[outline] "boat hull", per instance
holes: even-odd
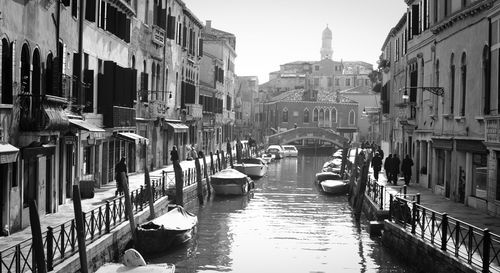
[[[171,264],[151,264],[144,266],[126,266],[122,264],[114,263],[108,263],[100,267],[95,273],[119,273],[117,272],[124,273],[175,273],[175,265]]]
[[[159,253],[163,252],[174,246],[182,244],[190,240],[193,236],[196,229],[197,217],[178,206],[173,209],[166,214],[155,219],[145,224],[139,226],[136,230],[136,235],[137,239],[136,246],[140,253],[146,254]]]
[[[266,174],[267,170],[267,166],[263,164],[262,165],[252,164],[233,164],[234,168],[239,171],[251,177],[262,177]]]
[[[210,181],[216,195],[244,195],[248,193],[253,187],[253,181],[249,177],[249,176],[235,169],[224,169],[218,173],[213,175]]]
[[[349,189],[349,186],[347,182],[340,180],[325,180],[319,183],[323,191],[324,192],[330,194],[335,194],[339,195],[343,194],[347,194]]]
[[[250,190],[250,185],[248,184],[241,185],[237,184],[212,184],[215,194],[220,195],[243,195],[247,194]]]

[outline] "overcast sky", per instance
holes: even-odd
[[[187,6],[194,14],[200,20],[205,24],[206,20],[211,20],[213,28],[232,33],[236,36],[236,54],[235,68],[238,76],[258,76],[260,84],[267,82],[269,72],[280,70],[278,65],[294,61],[316,61],[320,59],[321,35],[327,24],[332,31],[333,59],[337,61],[343,60],[354,61],[364,61],[375,65],[381,52],[381,47],[391,28],[395,26],[406,10],[405,0],[250,0],[184,0]]]

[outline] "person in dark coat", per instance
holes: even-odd
[[[392,156],[390,153],[386,159],[385,158],[384,164],[384,168],[386,176],[387,182],[390,183],[391,183],[392,176],[391,173]]]
[[[176,146],[173,146],[171,153],[170,151],[171,161],[174,162],[179,160],[179,157]]]
[[[393,183],[396,185],[397,185],[398,177],[400,170],[400,166],[401,162],[398,156],[398,154],[394,154],[393,156],[392,163],[392,169],[391,173],[393,178],[392,179]]]
[[[127,171],[126,163],[125,161],[125,157],[122,157],[119,162],[115,165],[115,175],[116,185],[117,189],[115,193],[115,196],[122,195],[124,194],[124,184],[128,181],[123,181],[121,173],[124,172],[126,177],[128,178]]]
[[[378,182],[379,173],[381,169],[382,165],[382,159],[379,154],[380,153],[375,153],[375,155],[373,158],[371,163],[373,171],[374,171],[374,177]]]
[[[413,164],[413,162],[409,155],[406,155],[402,162],[401,170],[403,174],[405,183],[405,185],[409,185],[409,184],[411,180],[412,171],[411,171]]]
[[[376,152],[378,152],[382,160],[384,159],[384,153],[382,149],[379,147],[381,146],[378,147]]]

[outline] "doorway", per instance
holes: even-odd
[[[46,185],[46,205],[45,203],[46,214],[48,214],[52,213],[52,189],[53,185],[52,172],[52,158],[51,156],[47,156],[46,161],[46,177],[45,181]]]
[[[74,161],[73,144],[66,144],[66,198],[71,198],[72,194],[72,189],[73,173]]]

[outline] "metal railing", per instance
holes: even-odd
[[[119,196],[94,209],[83,213],[84,221],[85,239],[87,244],[91,243],[112,230],[127,220],[125,209],[125,205],[124,196]],[[57,265],[61,263],[67,258],[78,252],[78,243],[76,239],[76,229],[75,220],[73,219],[56,226],[49,226],[42,234],[42,238],[46,255],[47,268],[49,272]],[[27,239],[17,244],[0,251],[0,272],[36,272],[32,246],[32,239]],[[167,195],[168,179],[168,172],[163,172],[161,176],[151,178],[151,182],[153,195],[153,200],[156,201]],[[132,191],[130,193],[134,213],[139,212],[146,208],[150,198],[142,185],[140,188]]]
[[[407,230],[413,235],[462,261],[484,272],[500,272],[500,236],[492,233],[487,229],[482,229],[452,217],[445,213],[438,212],[425,207],[413,200],[409,200],[399,196],[394,196],[390,194],[390,220]]]

